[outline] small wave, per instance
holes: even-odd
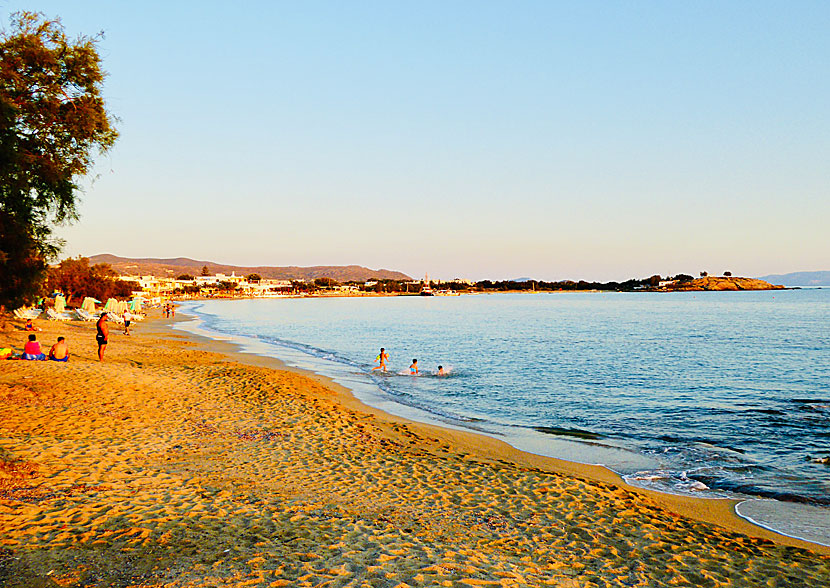
[[[539,432],[552,435],[556,435],[574,437],[586,439],[602,439],[603,436],[593,432],[579,429],[539,426],[534,426],[533,429]]]

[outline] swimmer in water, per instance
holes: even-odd
[[[385,372],[387,371],[387,367],[386,362],[389,358],[388,354],[386,353],[384,348],[380,348],[380,352],[374,361],[379,362],[379,366],[373,367],[372,371],[376,370],[381,369]]]
[[[443,368],[443,366],[439,365],[438,368],[437,375],[440,376],[445,376],[446,374],[446,373]]]
[[[410,374],[413,375],[418,375],[419,371],[418,366],[418,361],[417,359],[413,359],[411,364],[409,368],[410,370]]]

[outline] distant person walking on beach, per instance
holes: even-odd
[[[51,348],[48,355],[48,360],[63,362],[68,362],[69,357],[68,352],[68,345],[64,337],[58,337],[56,343]]]
[[[379,366],[373,367],[372,371],[380,369],[384,372],[387,372],[387,367],[386,362],[389,358],[388,354],[386,353],[384,348],[380,348],[380,354],[376,357],[375,362],[379,362]]]
[[[132,321],[132,316],[129,310],[125,310],[122,316],[124,321],[124,335],[130,335],[129,330],[131,319]]]
[[[418,361],[417,359],[413,359],[411,364],[409,368],[410,370],[410,374],[413,375],[417,375],[419,374]]]
[[[103,362],[104,358],[104,352],[108,342],[108,335],[107,314],[105,311],[99,319],[96,324],[97,331],[96,338],[98,345],[98,353],[99,361]]]

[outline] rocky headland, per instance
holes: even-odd
[[[773,290],[784,289],[785,287],[781,285],[774,285],[761,279],[738,277],[725,277],[703,277],[687,282],[676,282],[665,285],[662,289],[673,291],[728,291],[751,290]]]

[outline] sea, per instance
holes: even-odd
[[[773,291],[645,293],[566,292],[435,296],[282,298],[189,301],[181,304],[179,329],[237,344],[242,351],[277,358],[289,365],[328,376],[371,406],[411,419],[491,435],[525,451],[587,464],[600,464],[618,473],[629,484],[665,492],[718,499],[738,498],[737,513],[759,525],[790,536],[830,546],[830,288]],[[382,346],[389,355],[389,371],[372,370]],[[409,367],[417,358],[420,374],[411,376]]]

